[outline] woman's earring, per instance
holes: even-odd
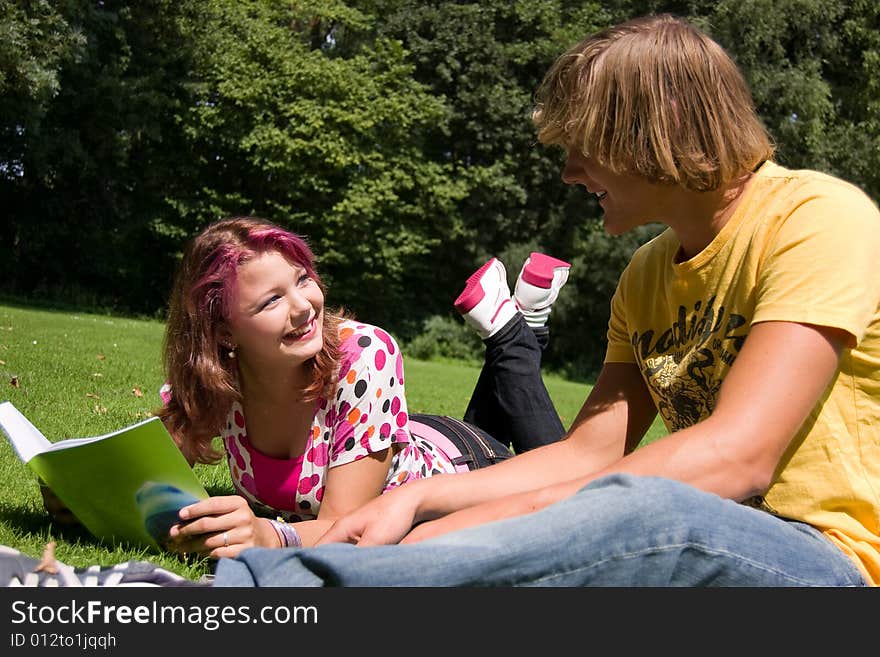
[[[235,348],[233,347],[229,347],[228,357],[231,359],[235,359],[236,357]]]

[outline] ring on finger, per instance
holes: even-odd
[[[229,536],[228,531],[224,531],[226,532],[223,532],[223,546],[228,548],[229,544]]]

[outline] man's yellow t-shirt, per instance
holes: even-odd
[[[860,189],[839,179],[813,171],[795,171],[767,161],[757,172],[734,214],[713,241],[699,255],[678,264],[675,260],[680,244],[670,229],[637,250],[622,276],[613,299],[605,362],[637,363],[669,432],[693,425],[711,415],[721,385],[753,324],[768,321],[798,322],[842,329],[852,335],[851,346],[843,352],[837,375],[785,453],[769,489],[758,503],[768,511],[816,526],[859,565],[873,585],[880,584],[880,211]]]

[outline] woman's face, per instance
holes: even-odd
[[[275,367],[286,362],[294,366],[301,365],[320,352],[323,346],[323,319],[324,297],[316,281],[309,276],[305,268],[289,260],[278,251],[269,251],[258,255],[238,267],[237,285],[228,322],[229,338],[236,351],[236,357],[251,366]]]

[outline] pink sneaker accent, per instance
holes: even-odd
[[[559,259],[540,253],[532,252],[525,262],[521,270],[515,286],[514,297],[516,305],[528,324],[533,327],[540,327],[545,326],[551,310],[560,290],[568,279],[570,264]]]
[[[570,268],[570,263],[546,255],[541,253],[532,252],[521,272],[520,277],[522,280],[537,287],[548,289],[552,287],[555,272],[557,268]]]
[[[485,292],[480,284],[480,280],[485,272],[490,268],[497,259],[493,257],[472,274],[467,280],[464,289],[455,301],[454,306],[457,311],[462,314],[469,312],[484,298]]]
[[[484,339],[494,334],[510,321],[517,312],[516,305],[511,297],[503,263],[493,257],[468,278],[464,289],[455,301],[454,306],[466,323],[474,329]]]

